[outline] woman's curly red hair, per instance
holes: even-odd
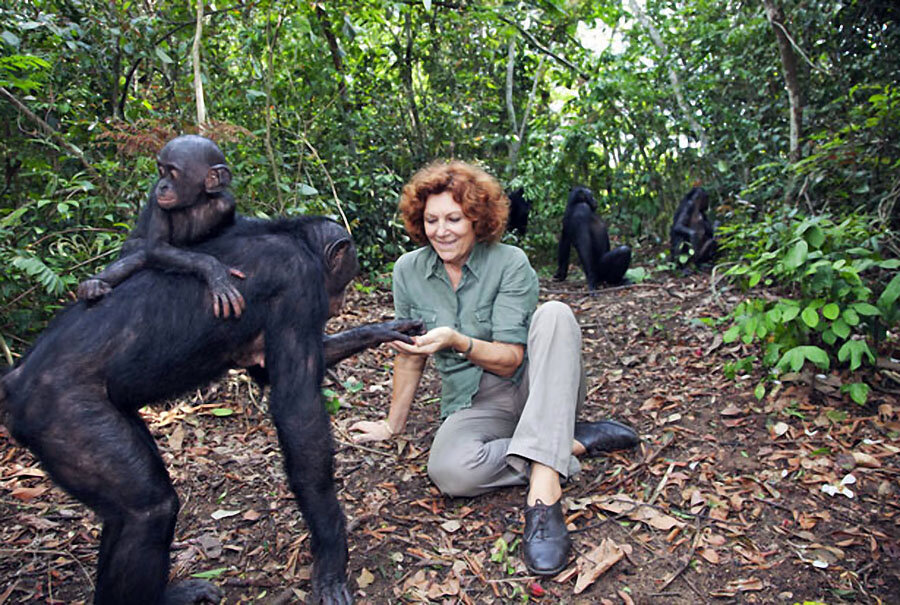
[[[427,199],[432,195],[450,192],[454,200],[461,205],[464,215],[472,221],[477,242],[498,242],[505,229],[509,210],[509,201],[498,181],[481,168],[455,160],[450,162],[437,161],[419,170],[403,188],[399,204],[399,208],[407,232],[412,240],[420,244],[427,243],[424,226],[424,210]]]

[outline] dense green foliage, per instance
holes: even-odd
[[[900,12],[893,1],[778,1],[784,24],[772,26],[762,3],[710,0],[487,2],[416,0],[265,1],[205,6],[199,60],[209,121],[204,130],[219,141],[233,167],[240,212],[253,215],[324,213],[349,222],[367,272],[382,272],[409,244],[394,212],[400,188],[413,171],[431,159],[450,156],[483,163],[509,187],[523,186],[534,203],[529,235],[520,242],[538,267],[554,261],[558,227],[568,189],[577,182],[593,188],[617,240],[635,245],[639,266],[665,241],[673,208],[691,185],[700,183],[711,193],[714,214],[728,226],[731,274],[747,277],[746,285],[788,286],[783,304],[748,302],[735,314],[743,334],[771,340],[773,331],[747,322],[761,314],[779,325],[765,355],[795,366],[796,347],[829,347],[829,359],[867,360],[897,313],[878,305],[897,271],[888,260],[897,256],[900,138]],[[154,176],[153,154],[171,135],[198,131],[192,47],[195,34],[195,4],[182,2],[98,2],[91,0],[24,0],[0,5],[0,153],[5,170],[0,189],[0,335],[22,346],[72,292],[76,283],[108,262],[132,224]],[[803,106],[798,149],[791,149],[790,103],[775,28],[788,33],[797,64],[795,81]],[[811,312],[784,319],[794,305],[820,315],[821,322],[810,326]],[[793,288],[797,276],[815,275],[809,288]],[[821,361],[818,352],[805,348],[804,360]],[[865,309],[857,325],[843,315]]]

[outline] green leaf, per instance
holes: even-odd
[[[806,307],[803,311],[801,315],[802,320],[811,328],[815,328],[819,322],[819,317],[818,313],[816,309],[812,307]]]
[[[842,386],[841,391],[844,392],[848,392],[852,400],[858,404],[862,405],[866,403],[867,397],[870,389],[867,384],[860,382],[858,383],[853,383]]]
[[[886,269],[897,269],[900,265],[900,259],[890,259],[882,261],[877,263],[879,267]]]
[[[876,316],[881,314],[881,312],[878,308],[871,304],[862,302],[853,303],[852,307],[858,314],[866,316]]]
[[[791,321],[796,318],[800,311],[799,306],[793,305],[789,305],[784,307],[782,314],[782,321],[786,323]]]
[[[858,314],[853,309],[849,308],[844,310],[842,317],[847,324],[851,326],[855,326],[859,324],[860,320]]]
[[[16,35],[11,32],[4,30],[0,35],[0,36],[6,43],[15,48],[18,48],[20,44],[20,39]]]
[[[750,274],[748,283],[748,287],[752,288],[753,287],[758,284],[762,276],[761,272],[754,272]]]
[[[171,64],[174,62],[170,56],[161,48],[157,47],[155,50],[155,53],[160,60],[165,64]]]
[[[850,358],[850,370],[854,371],[861,366],[863,354],[866,356],[870,363],[874,363],[875,359],[867,343],[862,340],[847,340],[838,352],[838,360],[843,362]]]
[[[201,579],[210,579],[217,578],[229,569],[226,567],[222,567],[202,572],[191,574],[191,577]]]
[[[804,240],[800,240],[793,246],[784,259],[784,265],[789,271],[797,268],[808,259],[808,243]]]
[[[229,408],[215,408],[210,411],[215,416],[224,417],[233,415],[234,411]]]
[[[850,327],[843,319],[839,319],[834,322],[831,328],[838,337],[845,339],[850,335]]]
[[[760,382],[756,387],[754,391],[754,394],[757,400],[761,400],[764,396],[766,391],[764,383]]]
[[[740,333],[740,326],[736,325],[732,325],[723,335],[723,342],[727,344],[736,341]]]
[[[829,345],[834,345],[837,339],[836,333],[831,328],[827,328],[822,334],[822,338],[825,343]]]
[[[828,355],[824,350],[816,346],[802,346],[804,357],[822,369],[826,369],[829,367],[830,363]]]
[[[814,225],[804,233],[804,237],[810,246],[816,249],[820,248],[824,242],[825,236],[820,227]]]
[[[888,310],[895,304],[898,298],[900,298],[900,272],[894,276],[880,296],[877,302],[878,307],[883,310]]]
[[[822,312],[824,317],[830,320],[834,320],[839,316],[840,312],[840,308],[837,304],[833,303],[828,303],[823,307]]]

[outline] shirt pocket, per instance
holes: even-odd
[[[493,332],[492,322],[493,304],[489,304],[476,308],[472,315],[473,323],[471,327],[474,336],[480,339],[490,340]]]
[[[437,327],[437,315],[435,310],[430,308],[413,305],[410,307],[412,319],[420,319],[425,323],[426,331],[429,331]]]

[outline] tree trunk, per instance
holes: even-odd
[[[192,48],[192,57],[194,77],[194,84],[196,100],[196,109],[198,130],[202,135],[207,121],[207,115],[204,97],[201,69],[200,56],[200,46],[202,35],[202,21],[204,13],[204,5],[203,0],[197,0],[196,9],[196,24],[195,35]]]
[[[789,35],[784,25],[784,17],[780,8],[775,5],[773,0],[763,0],[767,18],[773,28],[780,52],[785,84],[789,99],[790,107],[790,161],[795,162],[800,161],[800,140],[802,123],[803,107],[797,71],[797,61]]]
[[[670,82],[679,108],[705,151],[708,147],[708,140],[704,129],[694,117],[694,111],[683,96],[682,89],[678,76],[674,68],[668,63],[667,68]],[[653,42],[660,52],[662,60],[667,58],[668,49],[654,25],[640,7],[635,0],[629,0],[629,6],[637,18],[648,31]]]

